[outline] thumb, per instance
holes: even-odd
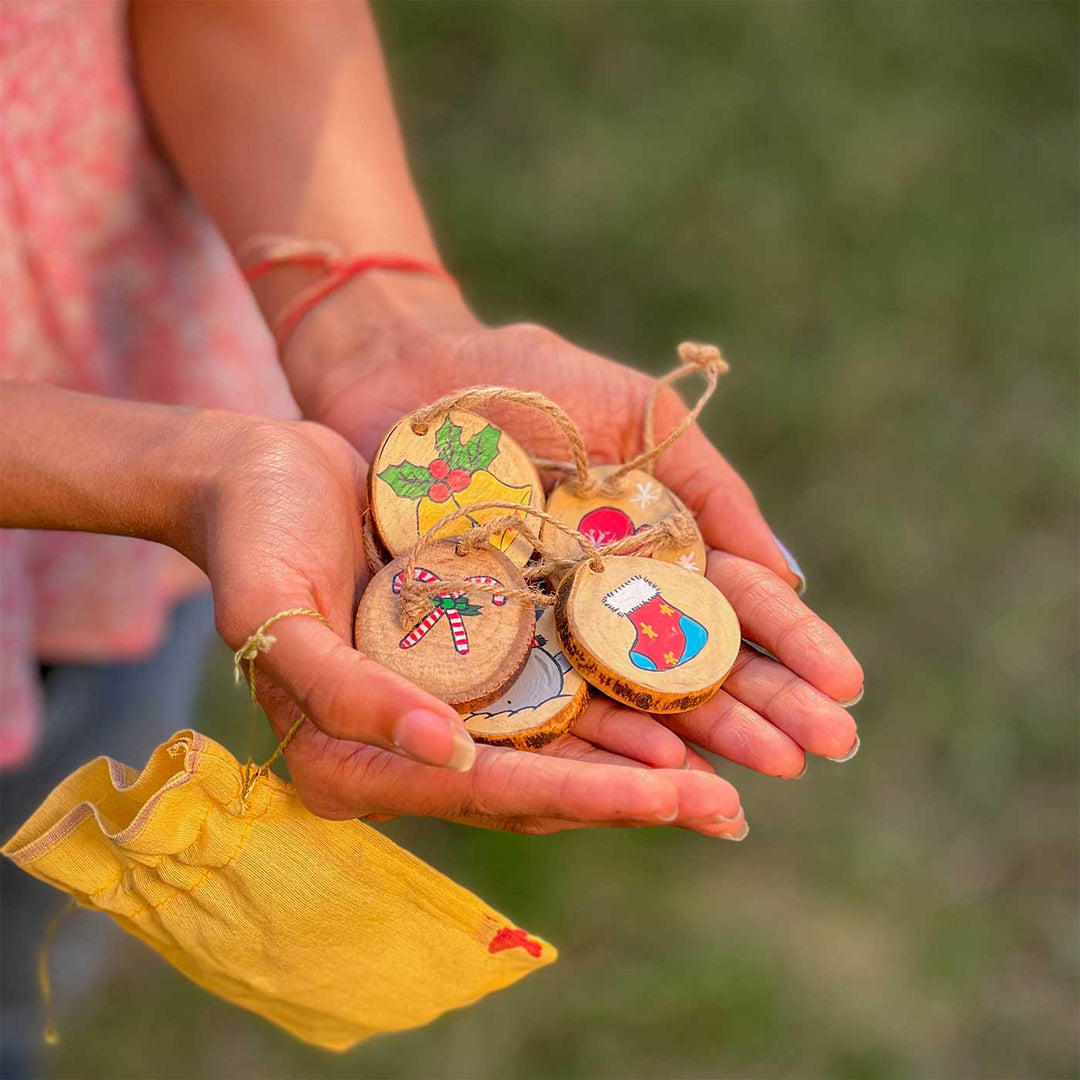
[[[421,763],[461,771],[471,769],[475,756],[475,746],[455,709],[352,648],[333,630],[315,618],[299,615],[276,622],[268,633],[274,639],[271,648],[257,657],[257,668],[283,688],[315,726],[333,738],[368,744],[388,750]]]

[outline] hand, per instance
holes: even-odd
[[[540,391],[563,406],[579,426],[593,461],[623,461],[640,450],[643,409],[654,381],[650,377],[574,346],[550,331],[529,324],[490,329],[479,324],[448,286],[408,276],[373,274],[355,281],[325,300],[302,322],[288,343],[282,360],[304,413],[333,428],[370,456],[387,430],[404,414],[454,389],[487,382]],[[713,701],[690,714],[662,719],[674,732],[736,762],[772,775],[794,777],[804,772],[806,752],[839,760],[858,747],[854,720],[840,704],[861,694],[863,671],[838,635],[800,601],[792,588],[796,581],[746,485],[696,426],[658,460],[656,475],[693,510],[709,548],[708,576],[734,604],[746,638],[766,648],[775,660],[744,647],[733,674]],[[567,458],[561,435],[546,418],[511,406],[490,413],[537,457]],[[686,414],[676,393],[667,392],[656,409],[658,434],[662,436]]]
[[[273,648],[256,660],[257,695],[280,739],[302,712],[308,717],[285,752],[294,782],[307,807],[323,817],[424,814],[485,826],[540,833],[588,825],[682,825],[712,836],[741,837],[746,827],[736,790],[657,722],[609,703],[592,708],[576,734],[556,741],[541,756],[473,744],[454,710],[350,648],[356,598],[367,579],[361,533],[366,465],[343,438],[316,424],[223,419],[227,433],[215,435],[212,451],[222,464],[182,547],[206,569],[213,586],[217,626],[234,650],[270,616],[293,607],[310,607],[327,615],[331,628],[308,616],[293,616],[273,624]]]

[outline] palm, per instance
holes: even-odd
[[[364,359],[363,375],[337,385],[332,399],[318,412],[321,420],[344,435],[370,460],[383,434],[404,414],[453,390],[480,384],[506,385],[541,392],[564,407],[580,429],[591,455],[598,461],[615,461],[640,448],[640,419],[651,381],[639,372],[578,349],[538,326],[513,326],[434,335],[389,346]],[[522,443],[538,457],[567,458],[566,441],[550,421],[519,409],[496,407],[514,419],[508,424]]]
[[[855,724],[839,704],[861,692],[862,671],[836,633],[809,612],[789,587],[792,577],[746,485],[695,427],[659,461],[656,474],[694,510],[711,551],[707,575],[733,601],[746,637],[769,650],[780,662],[745,648],[724,688],[710,704],[683,716],[663,718],[672,732],[735,761],[773,775],[796,776],[805,768],[805,752],[832,757],[844,756],[855,743]],[[438,334],[394,337],[341,366],[328,394],[315,406],[316,414],[370,457],[385,432],[402,416],[454,389],[476,384],[494,384],[539,391],[561,404],[577,424],[594,461],[622,461],[640,450],[643,409],[653,381],[640,373],[578,348],[538,326],[512,326],[496,329],[477,328]],[[490,414],[538,458],[567,458],[563,435],[544,417],[513,406],[498,406]],[[663,432],[675,426],[684,408],[671,393],[658,407],[658,423]],[[639,749],[624,742],[618,749],[633,756]],[[654,733],[648,741],[654,753],[661,739]],[[622,721],[606,729],[627,728],[624,709]]]
[[[235,649],[255,627],[277,612],[295,607],[318,610],[328,618],[332,633],[313,619],[296,617],[274,624],[274,648],[257,662],[257,695],[279,737],[288,731],[302,711],[309,716],[289,748],[288,759],[298,791],[311,811],[330,817],[411,813],[432,814],[479,825],[546,832],[581,824],[656,823],[676,819],[713,836],[738,830],[742,821],[737,794],[698,758],[692,774],[681,770],[686,754],[682,741],[642,716],[614,725],[606,710],[596,710],[581,728],[597,745],[575,736],[562,739],[542,757],[480,746],[474,768],[465,775],[416,763],[373,743],[364,725],[375,711],[399,712],[425,694],[351,650],[353,613],[357,596],[367,579],[361,529],[366,465],[343,438],[315,424],[265,425],[232,453],[228,481],[217,497],[206,553],[219,630]],[[644,760],[679,771],[666,779],[662,768],[648,775],[624,768]]]

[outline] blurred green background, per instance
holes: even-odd
[[[720,341],[734,366],[706,417],[709,430],[755,488],[769,517],[810,575],[809,600],[846,636],[867,669],[860,756],[844,766],[814,760],[803,780],[782,783],[723,765],[741,791],[754,831],[742,846],[657,830],[518,839],[424,821],[387,825],[393,836],[563,951],[559,963],[502,994],[414,1033],[377,1039],[342,1057],[318,1053],[198,990],[133,943],[107,993],[72,1013],[53,1064],[57,1076],[202,1077],[1076,1077],[1077,1057],[1077,5],[1070,3],[445,3],[377,7],[417,173],[446,255],[480,311],[493,320],[535,319],[592,348],[659,372],[684,337]],[[207,732],[238,747],[249,719],[222,662],[204,691]]]

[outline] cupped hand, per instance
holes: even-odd
[[[281,423],[217,415],[203,422],[217,426],[210,447],[222,464],[189,532],[188,553],[207,570],[213,588],[217,626],[224,640],[236,650],[268,619],[282,610],[307,607],[323,614],[329,625],[305,614],[283,618],[269,630],[275,643],[256,659],[255,689],[279,739],[285,736],[301,713],[308,716],[285,751],[293,780],[307,807],[321,816],[433,815],[476,825],[539,832],[594,825],[683,825],[713,836],[742,836],[746,825],[735,789],[688,751],[680,739],[652,719],[605,703],[593,708],[577,732],[536,755],[473,744],[455,710],[351,648],[355,601],[368,578],[361,541],[366,464],[344,438],[314,423]]]
[[[391,315],[375,314],[374,285],[362,280],[325,300],[300,326],[286,345],[283,361],[304,412],[337,431],[370,456],[387,430],[405,414],[455,389],[481,384],[507,385],[544,394],[562,406],[577,424],[594,463],[628,460],[641,450],[643,413],[655,381],[644,374],[576,346],[544,328],[524,323],[492,329],[481,325],[445,286],[406,284],[423,299],[399,302]],[[855,723],[843,705],[861,696],[863,670],[837,633],[800,601],[793,587],[798,583],[746,484],[695,425],[658,460],[655,473],[694,513],[710,551],[707,574],[735,606],[745,637],[772,655],[745,647],[722,691],[710,703],[684,716],[660,718],[674,732],[733,761],[773,776],[795,777],[804,772],[806,753],[846,760],[858,746]],[[498,405],[488,414],[538,458],[568,459],[564,437],[546,417],[515,406]],[[656,409],[657,437],[661,438],[687,415],[682,400],[670,389],[661,396]]]

